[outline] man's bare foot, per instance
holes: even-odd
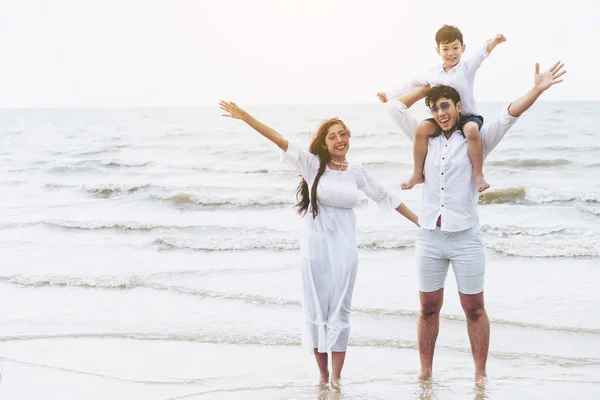
[[[322,385],[327,384],[329,381],[329,372],[323,373],[324,372],[320,373],[320,382],[318,382]]]
[[[402,191],[403,190],[408,190],[413,188],[416,184],[420,184],[424,182],[424,177],[422,173],[420,173],[414,172],[410,179],[406,182],[401,184]]]
[[[423,371],[419,374],[418,378],[419,380],[424,381],[428,381],[431,379],[432,375],[431,371]]]
[[[479,388],[484,388],[487,382],[487,377],[486,373],[476,373],[475,376],[475,385]]]
[[[483,175],[476,174],[475,176],[474,174],[474,180],[477,186],[478,192],[480,193],[484,191],[490,187],[490,186],[485,180]]]
[[[337,377],[333,376],[331,380],[331,385],[333,389],[340,390],[341,388],[341,377]]]

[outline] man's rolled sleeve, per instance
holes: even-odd
[[[388,101],[388,109],[391,117],[403,133],[412,141],[414,141],[415,134],[416,128],[418,123],[415,117],[409,111],[405,104],[397,100]]]
[[[481,130],[481,134],[484,150],[484,157],[487,157],[489,154],[498,144],[511,127],[517,122],[518,118],[510,115],[508,112],[510,104],[505,107],[500,115],[489,122],[487,120]]]

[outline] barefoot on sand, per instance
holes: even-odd
[[[487,376],[486,374],[478,375],[476,373],[475,378],[475,383],[476,387],[481,388],[485,388],[485,386],[487,383]]]
[[[320,376],[320,382],[318,382],[322,385],[327,384],[329,381],[329,373],[321,373]]]
[[[340,390],[341,388],[341,378],[339,377],[332,377],[331,383],[331,387],[337,390]]]

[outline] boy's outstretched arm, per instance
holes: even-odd
[[[426,94],[430,87],[426,86],[425,88],[420,88],[404,94],[394,99],[392,99],[388,102],[390,115],[400,129],[409,139],[414,141],[415,134],[418,122],[412,113],[409,112],[408,108],[418,101],[425,97]]]
[[[410,108],[413,105],[418,101],[426,97],[427,93],[431,87],[428,85],[422,87],[403,94],[394,99],[397,100],[404,104],[406,108]]]
[[[491,53],[494,48],[499,44],[505,42],[506,40],[505,36],[503,34],[499,33],[492,39],[488,42],[487,47],[486,49],[488,53]]]
[[[384,92],[378,92],[377,95],[378,99],[383,103],[386,103],[387,101],[396,99],[400,95],[410,92],[416,89],[420,89],[430,85],[426,77],[427,75],[425,74],[419,77],[414,78],[407,82],[406,82],[399,86],[395,87],[391,90]]]

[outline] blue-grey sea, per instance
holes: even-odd
[[[492,187],[480,199],[479,216],[487,251],[486,302],[492,328],[487,387],[475,389],[469,341],[453,275],[449,273],[431,384],[420,384],[415,322],[419,309],[414,248],[417,230],[399,215],[383,216],[365,199],[356,209],[360,264],[353,302],[352,327],[341,392],[317,386],[318,372],[313,358],[301,349],[301,294],[298,233],[301,222],[294,209],[297,174],[278,162],[278,149],[241,122],[221,117],[218,107],[175,108],[0,110],[0,399],[58,399],[403,399],[600,399],[600,103],[539,103],[524,115],[488,158],[483,171]],[[294,142],[306,146],[321,120],[337,116],[353,131],[349,160],[365,164],[371,174],[396,192],[412,170],[412,145],[388,117],[385,105],[248,106],[247,110]],[[418,212],[420,205],[420,187],[402,193],[405,203]],[[505,103],[478,105],[486,120],[501,112]],[[424,107],[416,108],[418,118],[426,117]]]

